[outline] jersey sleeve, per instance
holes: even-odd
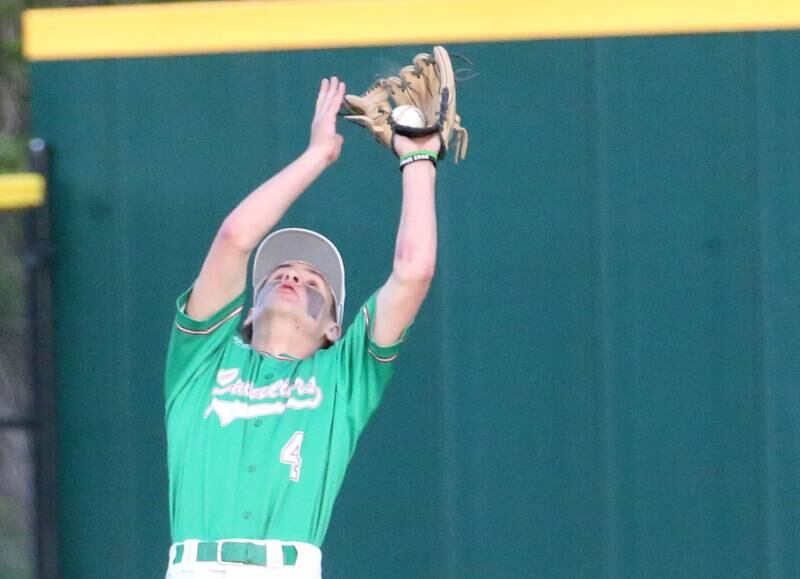
[[[363,428],[381,401],[386,387],[394,371],[394,364],[402,344],[406,337],[408,329],[404,331],[397,343],[389,346],[379,346],[372,338],[372,329],[374,325],[377,291],[364,304],[344,335],[333,347],[338,349],[339,380],[337,382],[337,393],[345,398],[351,418],[358,431]]]
[[[194,376],[212,361],[214,355],[220,351],[230,340],[237,331],[243,308],[244,297],[243,293],[209,318],[204,320],[195,320],[186,314],[185,309],[191,292],[191,288],[180,295],[176,302],[177,311],[171,333],[165,367],[165,393],[168,404],[184,387],[191,383]]]

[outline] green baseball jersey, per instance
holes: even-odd
[[[305,542],[320,546],[327,530],[334,503],[360,434],[381,400],[400,345],[380,347],[371,339],[370,326],[374,319],[376,296],[372,295],[339,341],[305,359],[268,355],[255,350],[237,333],[244,302],[244,294],[206,321],[191,320],[184,312],[190,289],[177,299],[178,308],[167,355],[165,384],[171,532],[174,543],[189,539],[214,540],[225,538],[270,539]]]

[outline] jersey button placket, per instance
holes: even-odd
[[[262,426],[264,420],[260,419],[255,419],[252,423],[254,427],[258,427]],[[269,380],[274,377],[274,373],[267,373],[264,377],[265,380]]]
[[[242,511],[241,516],[243,520],[250,521],[253,519],[253,512],[249,510]],[[248,422],[248,426],[251,426],[255,428],[261,427],[263,424],[263,419],[259,418]],[[247,464],[246,471],[251,474],[256,473],[257,469],[257,464]],[[263,377],[268,380],[275,375],[272,373],[268,373]],[[244,479],[242,482],[244,483]]]

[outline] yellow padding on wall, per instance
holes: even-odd
[[[24,54],[31,61],[179,55],[343,47],[524,40],[534,39],[793,29],[800,28],[800,0],[373,0],[255,0],[238,2],[202,2],[29,10],[23,14]]]
[[[42,175],[35,173],[18,173],[16,174],[0,174],[0,210],[19,209],[41,206],[45,200],[46,182]]]

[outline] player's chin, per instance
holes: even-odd
[[[297,324],[306,328],[315,326],[317,321],[308,314],[306,304],[290,299],[284,300],[277,300],[270,304],[266,310],[270,317],[277,318],[279,317],[293,319]]]

